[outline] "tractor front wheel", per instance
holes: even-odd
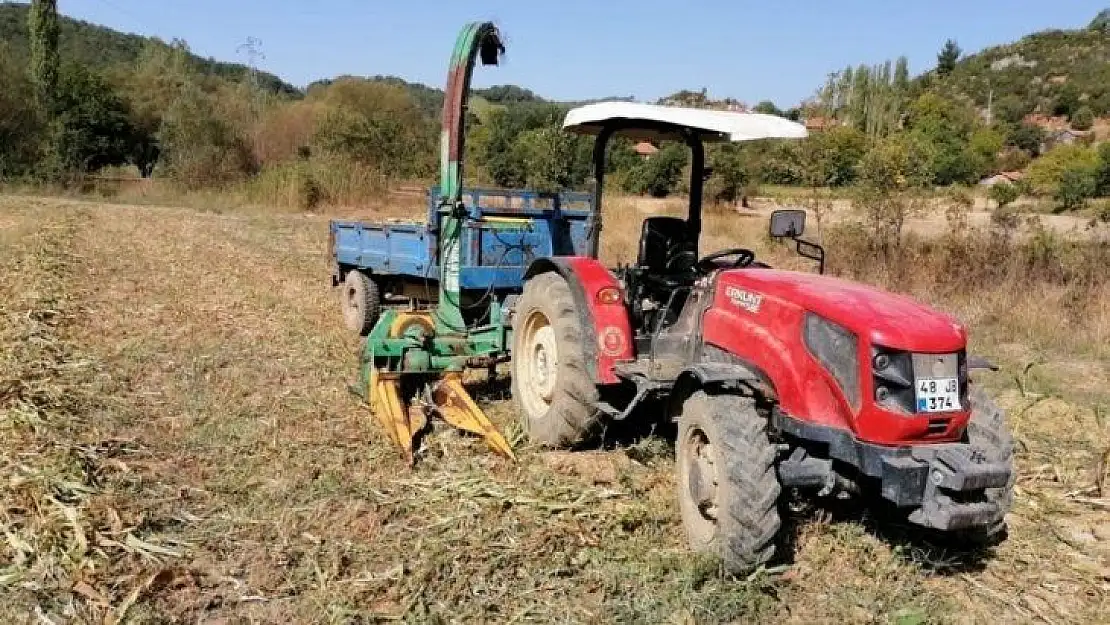
[[[768,438],[766,420],[757,410],[754,399],[734,394],[711,394],[698,390],[683,402],[678,422],[677,459],[679,505],[689,544],[694,551],[719,557],[725,570],[732,574],[744,574],[765,563],[774,555],[776,537],[781,525],[777,502],[781,491],[775,466],[776,448]]]
[[[356,269],[352,269],[347,272],[342,287],[342,305],[345,323],[350,330],[358,333],[363,336],[367,335],[377,321],[380,313],[380,291],[378,285],[371,277]]]
[[[584,345],[587,333],[578,314],[567,282],[557,273],[543,273],[528,280],[515,310],[513,323],[512,376],[512,394],[518,410],[523,417],[530,439],[545,446],[558,448],[573,446],[588,437],[599,420],[600,414],[596,406],[600,394],[587,373]]]

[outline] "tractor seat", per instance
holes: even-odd
[[[690,239],[688,225],[684,219],[665,216],[657,216],[644,219],[640,240],[637,267],[650,276],[659,276],[671,274],[684,274],[689,272],[697,261],[696,246]],[[687,254],[689,260],[676,260],[677,255]]]

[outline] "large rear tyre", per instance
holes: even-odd
[[[997,504],[1001,511],[999,518],[990,524],[981,528],[965,530],[960,533],[960,538],[971,544],[989,544],[997,542],[1006,536],[1005,514],[1012,508],[1014,486],[1017,478],[1017,472],[1014,463],[1014,444],[1012,436],[1006,424],[1004,411],[996,405],[984,388],[973,386],[970,399],[972,413],[966,432],[966,441],[984,450],[987,461],[1007,463],[1011,468],[1010,478],[1002,488],[987,489],[984,494],[988,500]]]
[[[775,540],[781,526],[778,503],[781,488],[775,467],[776,449],[768,438],[766,420],[757,410],[753,398],[732,394],[711,394],[698,390],[683,402],[678,422],[677,459],[679,505],[690,548],[695,551],[719,557],[726,572],[733,574],[744,574],[769,561],[775,553]]]
[[[517,304],[513,322],[512,379],[512,396],[531,440],[544,446],[557,448],[573,446],[589,437],[601,418],[596,406],[600,394],[587,373],[584,345],[588,335],[577,312],[569,286],[561,276],[555,273],[544,273],[529,279]]]
[[[350,330],[364,336],[368,334],[378,320],[380,313],[380,291],[378,285],[373,279],[357,269],[352,269],[347,273],[342,286],[342,305],[345,324]]]

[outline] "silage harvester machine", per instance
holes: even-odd
[[[372,410],[412,464],[414,439],[428,424],[428,418],[437,415],[454,426],[483,436],[494,450],[512,458],[512,449],[460,384],[463,371],[469,368],[492,368],[509,357],[509,303],[521,292],[524,273],[535,257],[596,254],[596,231],[592,197],[586,193],[550,193],[462,188],[465,125],[470,79],[476,63],[497,64],[504,50],[499,32],[492,23],[472,23],[459,34],[451,59],[442,117],[440,183],[428,191],[428,213],[425,222],[382,223],[333,221],[330,227],[333,285],[342,286],[344,313],[348,327],[366,335],[359,388],[366,394]],[[409,302],[408,306],[385,306],[387,298]]]

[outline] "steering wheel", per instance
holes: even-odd
[[[709,254],[697,262],[698,268],[707,273],[714,271],[722,267],[714,261],[731,256],[737,257],[727,268],[740,268],[750,266],[755,259],[755,253],[749,249],[743,248],[730,248]]]
[[[680,242],[672,246],[668,251],[665,267],[668,272],[683,272],[692,270],[699,263],[696,254],[693,250],[686,249],[686,243]]]

